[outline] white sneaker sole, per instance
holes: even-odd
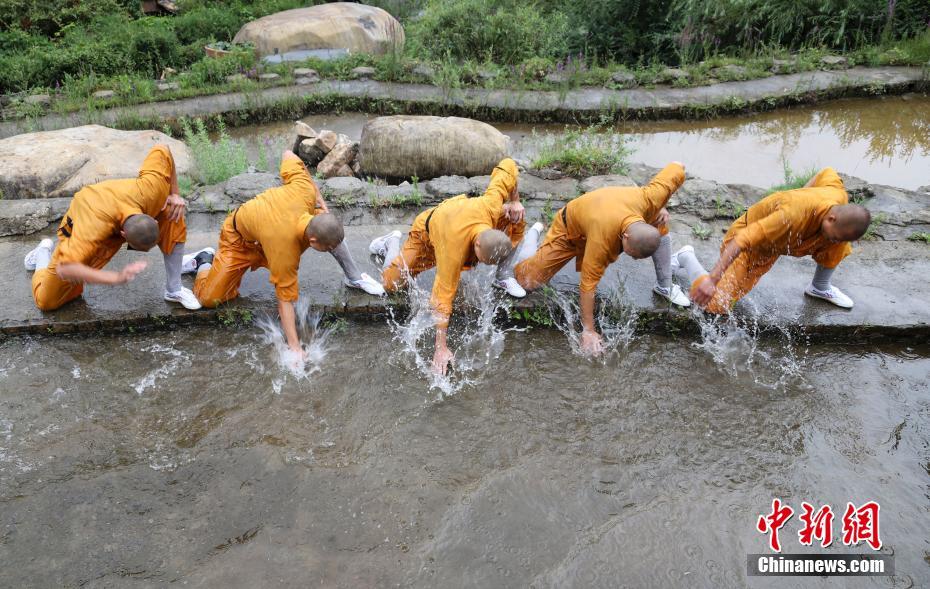
[[[826,301],[839,308],[846,309],[852,309],[854,306],[854,302],[850,300],[848,304],[839,302],[836,299],[818,294],[809,290],[805,290],[805,295],[814,298]]]

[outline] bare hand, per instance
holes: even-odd
[[[143,271],[147,267],[147,263],[144,261],[137,261],[129,264],[117,273],[117,279],[116,284],[124,284],[133,281],[137,275]]]
[[[180,221],[184,217],[187,203],[186,201],[177,194],[170,194],[167,198],[163,210],[168,210],[168,220],[174,222]]]
[[[653,226],[658,227],[665,226],[669,224],[670,215],[667,209],[663,207],[659,212],[655,220],[652,224]]]
[[[510,202],[503,206],[504,213],[507,219],[512,223],[516,224],[523,220],[525,215],[525,209],[521,202]]]
[[[716,285],[709,277],[700,283],[692,292],[692,299],[699,307],[705,307],[713,298],[716,292]]]
[[[592,356],[599,356],[604,350],[602,336],[595,331],[584,330],[582,334],[581,343],[582,351],[586,354]]]
[[[445,376],[449,365],[453,358],[453,354],[448,347],[443,346],[441,347],[437,347],[434,353],[432,364],[432,370],[434,374]]]

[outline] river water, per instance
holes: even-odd
[[[729,370],[697,342],[641,335],[603,363],[575,357],[559,330],[508,331],[496,359],[475,379],[451,396],[434,396],[385,325],[346,324],[329,332],[318,351],[318,370],[300,380],[286,375],[258,327],[220,330],[212,328],[120,336],[8,338],[0,348],[0,587],[161,587],[170,583],[195,587],[863,587],[930,587],[930,378],[930,346],[809,346],[793,353],[798,369],[775,387],[757,383],[750,370]],[[757,518],[768,510],[775,496],[799,510],[801,501],[834,506],[836,536],[845,503],[880,502],[882,553],[895,555],[896,576],[862,579],[746,578],[746,553],[766,552],[766,537],[754,530]],[[800,552],[797,515],[781,531],[785,552]],[[774,364],[784,352],[779,341],[755,343]],[[872,551],[835,542],[827,553]]]
[[[725,117],[703,121],[628,122],[616,126],[616,130],[629,136],[633,152],[631,160],[658,167],[677,159],[684,161],[693,175],[726,183],[743,183],[764,187],[782,183],[784,162],[797,171],[829,165],[845,173],[862,178],[869,182],[913,189],[930,184],[930,98],[923,93],[903,96],[842,100],[742,117]],[[518,157],[532,157],[539,142],[531,134],[559,133],[565,125],[522,125],[499,123],[495,127],[512,138],[513,154]],[[316,129],[331,129],[358,140],[364,123],[373,115],[349,113],[341,115],[317,115],[301,119]],[[270,140],[280,147],[293,140],[291,123],[239,127],[230,131],[233,136],[254,142]]]

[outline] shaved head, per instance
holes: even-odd
[[[477,249],[479,260],[485,264],[494,265],[499,264],[512,252],[513,248],[510,238],[504,232],[495,229],[492,229],[481,232],[477,239]]]
[[[661,238],[661,234],[657,228],[644,222],[636,222],[629,226],[623,235],[623,251],[632,257],[638,259],[649,257],[658,249]]]
[[[328,250],[335,249],[344,239],[344,230],[342,222],[331,213],[322,213],[314,216],[308,224],[305,232],[307,239],[315,239],[316,242]]]
[[[871,222],[870,212],[863,206],[852,204],[832,206],[822,223],[822,231],[827,238],[836,242],[857,240],[865,234]]]
[[[157,221],[149,215],[143,214],[135,214],[127,218],[122,227],[122,231],[126,240],[132,248],[143,251],[147,251],[157,244],[159,237],[159,229]]]

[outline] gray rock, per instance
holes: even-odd
[[[547,180],[531,174],[522,174],[518,181],[518,189],[522,197],[531,198],[543,198],[559,196],[570,198],[577,196],[579,193],[579,184],[577,180],[570,178],[563,178],[556,180]]]
[[[351,70],[351,74],[353,78],[362,79],[369,79],[375,76],[376,72],[375,68],[366,66],[361,66],[355,68]]]
[[[719,219],[731,220],[741,215],[747,207],[755,202],[754,196],[738,192],[725,185],[712,181],[696,178],[689,178],[679,190],[673,195],[668,204],[668,208],[677,213],[686,213],[693,214],[704,220]]]
[[[825,55],[820,60],[821,64],[831,67],[839,66],[843,66],[847,65],[848,61],[846,57],[841,56]]]
[[[46,106],[50,105],[51,101],[51,97],[47,94],[38,94],[36,95],[31,95],[26,97],[23,102],[28,105],[35,105]]]
[[[580,181],[579,188],[582,193],[586,193],[601,188],[609,186],[632,187],[639,186],[629,176],[623,175],[602,175],[590,177]]]
[[[263,73],[258,76],[259,81],[264,82],[272,82],[276,81],[280,79],[280,75],[276,73]]]
[[[469,192],[476,195],[483,194],[486,190],[490,182],[491,175],[484,175],[480,176],[474,176],[467,179],[471,187]]]
[[[297,152],[299,156],[307,165],[312,167],[317,165],[326,155],[320,148],[316,146],[316,138],[307,138],[299,141]]]
[[[226,79],[227,83],[233,83],[242,82],[248,79],[244,74],[238,73],[231,75],[227,76]]]
[[[719,78],[731,80],[741,80],[749,77],[749,73],[747,68],[743,66],[733,64],[730,64],[714,68],[710,71],[711,75]]]
[[[314,138],[318,135],[317,131],[305,123],[299,120],[295,122],[294,132],[297,137],[303,139],[310,138]]]
[[[653,82],[658,83],[673,82],[679,80],[690,80],[690,74],[686,71],[679,68],[666,68],[661,71]]]
[[[192,213],[206,213],[227,214],[238,206],[239,202],[234,201],[227,195],[223,191],[224,184],[221,184],[216,186],[204,187],[197,190],[188,198],[189,202],[188,211]]]
[[[243,203],[270,188],[282,185],[280,179],[276,174],[260,172],[237,175],[227,180],[223,192],[228,197],[234,202],[239,203]]]
[[[67,210],[71,200],[70,198],[43,198],[41,199],[15,200],[8,199],[0,200],[0,236],[21,235],[31,234],[46,229],[50,224],[58,222]]]
[[[339,199],[344,199],[349,198],[356,199],[365,195],[368,191],[370,187],[366,182],[354,177],[333,177],[325,180],[322,184],[321,188],[326,198]]]
[[[309,68],[297,68],[293,70],[293,76],[297,77],[318,76],[318,72],[316,70]]]
[[[544,79],[548,82],[556,84],[561,84],[565,83],[569,81],[569,75],[564,72],[551,72],[546,75]]]
[[[318,83],[322,80],[318,75],[313,75],[311,76],[297,77],[294,81],[296,85],[306,85]]]
[[[317,166],[317,170],[324,178],[345,177],[354,177],[355,172],[352,168],[352,164],[358,152],[358,143],[349,141],[347,137],[343,140],[344,136],[340,136],[340,140],[320,162]]]
[[[867,182],[859,178],[840,173],[839,175],[843,182],[845,188],[851,199],[862,198],[870,198],[874,196],[872,186]]]
[[[477,72],[477,76],[478,80],[483,81],[488,81],[496,79],[498,77],[498,73],[492,70],[484,69],[479,69]]]
[[[101,90],[94,93],[92,97],[99,99],[107,99],[111,98],[115,96],[115,92],[111,90]]]
[[[622,88],[633,88],[639,84],[635,75],[625,70],[618,70],[611,75],[611,81],[613,85]]]
[[[471,194],[472,187],[468,179],[462,176],[454,176],[442,176],[426,182],[424,186],[425,192],[431,196],[442,199],[464,194]]]
[[[627,175],[636,183],[641,186],[648,184],[651,180],[660,170],[660,169],[640,163],[632,163],[629,167],[629,171]]]
[[[789,73],[795,69],[796,65],[795,61],[789,60],[774,59],[772,67],[770,68],[773,73],[781,74],[785,73]]]
[[[178,83],[160,83],[156,84],[156,88],[159,92],[163,92],[174,91],[179,90],[180,87]]]
[[[921,192],[930,194],[930,185],[925,185],[927,186],[922,186],[917,189],[918,192]]]
[[[541,178],[545,180],[557,180],[562,178],[565,176],[560,170],[553,168],[543,168],[541,169],[533,169],[529,170],[528,174]]]
[[[435,74],[435,70],[430,66],[426,64],[419,64],[411,70],[411,74],[419,79],[427,81],[431,81]]]

